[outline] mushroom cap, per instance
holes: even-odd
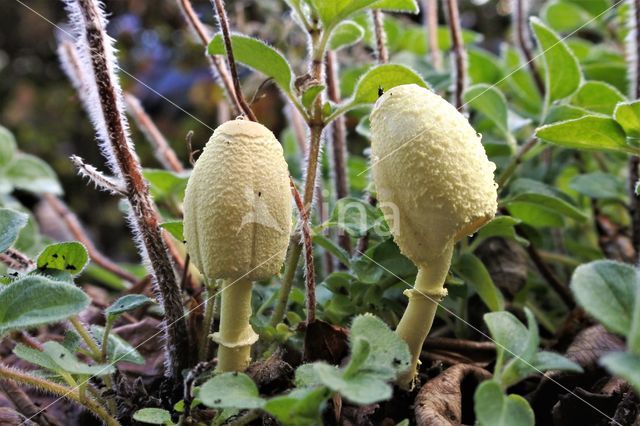
[[[184,233],[188,252],[195,265],[207,278],[244,279],[253,281],[263,279],[278,273],[283,263],[289,242],[292,220],[291,196],[288,170],[281,145],[270,130],[258,123],[244,120],[233,120],[220,125],[214,132],[195,165],[187,185],[184,202]]]
[[[396,242],[403,253],[419,266],[440,256],[446,248],[462,238],[473,233],[485,223],[493,218],[497,209],[497,186],[494,181],[495,164],[489,161],[481,143],[481,137],[471,126],[466,118],[444,99],[431,91],[413,84],[394,87],[383,94],[376,103],[371,114],[372,171],[378,199]]]

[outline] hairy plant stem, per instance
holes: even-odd
[[[375,36],[376,44],[377,62],[380,64],[384,64],[388,62],[389,58],[388,52],[386,44],[386,34],[384,29],[383,12],[378,9],[372,9],[372,16],[374,27]]]
[[[228,70],[225,66],[223,61],[220,57],[213,55],[207,55],[214,79],[220,78],[226,96],[230,107],[235,117],[241,114],[241,108],[235,95],[233,88],[233,83]],[[190,27],[205,48],[206,50],[211,37],[193,9],[190,0],[177,0],[180,7]]]
[[[433,66],[436,71],[441,71],[443,68],[442,54],[439,47],[438,38],[438,0],[422,0],[422,20],[423,26],[425,26],[427,30],[427,40],[431,61]]]
[[[514,0],[513,9],[513,19],[515,36],[519,47],[526,60],[538,91],[543,95],[545,91],[545,86],[542,78],[535,64],[533,55],[528,41],[527,20],[528,11],[525,4],[528,0]]]
[[[453,53],[455,64],[455,75],[454,104],[459,111],[464,110],[463,97],[466,81],[466,57],[465,55],[457,0],[445,0],[449,28],[453,46]]]
[[[626,41],[627,45],[627,56],[629,64],[631,80],[629,85],[630,89],[629,97],[632,99],[640,99],[640,0],[630,0],[629,27],[632,37],[628,37]],[[637,258],[640,254],[640,200],[635,190],[636,185],[640,179],[640,156],[633,155],[629,158],[628,165],[629,182],[628,182],[630,202],[629,205],[629,213],[631,220],[632,242]]]
[[[224,42],[225,50],[227,58],[227,64],[231,74],[235,95],[242,111],[251,121],[257,121],[256,117],[249,105],[246,101],[242,93],[236,65],[234,57],[228,20],[224,6],[223,0],[213,0]]]
[[[17,411],[29,419],[33,419],[37,424],[45,426],[51,425],[51,423],[45,412],[39,409],[33,402],[26,393],[15,381],[9,380],[0,380],[0,389],[16,408]]]
[[[69,320],[73,327],[83,340],[92,354],[92,357],[96,362],[100,362],[102,358],[100,349],[95,341],[88,331],[77,316],[72,316]]]
[[[113,417],[112,417],[106,409],[91,398],[81,395],[79,390],[52,382],[45,379],[33,376],[21,371],[0,364],[0,380],[11,380],[41,390],[52,393],[57,396],[65,398],[77,403],[84,407],[102,421],[108,426],[118,426],[121,424]]]
[[[171,262],[160,229],[157,216],[151,199],[148,186],[142,175],[139,163],[130,147],[120,103],[117,82],[113,81],[110,66],[108,62],[109,54],[106,50],[109,43],[103,24],[98,3],[94,0],[76,0],[84,20],[84,37],[91,53],[90,62],[95,78],[95,83],[109,141],[104,142],[109,144],[115,158],[115,163],[124,181],[128,200],[131,206],[133,220],[140,235],[141,242],[147,253],[165,313],[165,325],[167,337],[167,374],[179,380],[182,370],[189,366],[189,347],[187,329],[182,304],[182,299]]]

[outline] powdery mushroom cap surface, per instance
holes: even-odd
[[[187,185],[184,204],[184,234],[191,259],[202,273],[209,278],[243,279],[253,281],[266,278],[279,272],[284,260],[290,236],[292,208],[287,164],[284,159],[282,147],[271,131],[259,123],[243,120],[233,120],[220,125],[215,131],[197,161]]]
[[[371,114],[372,152],[372,170],[378,198],[387,221],[402,252],[416,264],[423,264],[441,255],[447,246],[474,232],[494,216],[497,209],[497,186],[494,181],[495,164],[489,161],[481,143],[481,136],[472,128],[467,119],[445,100],[430,90],[413,84],[394,87],[383,94],[378,100]]]

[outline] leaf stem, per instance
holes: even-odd
[[[102,360],[101,351],[97,344],[86,328],[77,316],[72,316],[69,320],[72,325],[76,331],[81,337],[89,349],[95,362],[99,362]]]
[[[20,371],[4,365],[0,364],[0,379],[7,380],[11,380],[42,390],[49,392],[60,397],[68,399],[81,405],[101,420],[108,426],[119,426],[120,424],[115,418],[111,416],[105,408],[92,399],[81,395],[77,389],[72,388],[48,381],[48,380],[30,375],[25,372]]]

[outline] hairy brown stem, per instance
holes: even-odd
[[[453,48],[453,53],[455,64],[455,79],[454,101],[456,108],[460,111],[464,110],[463,95],[465,89],[466,79],[466,59],[465,55],[457,0],[445,0],[448,22]]]
[[[207,55],[214,78],[219,77],[233,113],[235,117],[241,114],[242,109],[235,95],[233,87],[233,82],[228,70],[224,64],[223,60],[218,56],[214,55]],[[205,48],[207,47],[211,37],[207,30],[193,9],[190,0],[178,0],[178,4],[184,15],[190,27]]]
[[[387,47],[386,42],[386,34],[384,29],[383,14],[381,10],[377,9],[373,9],[372,14],[376,44],[377,60],[379,64],[383,64],[387,63],[389,59]]]
[[[18,411],[26,417],[33,420],[40,425],[47,426],[52,424],[52,423],[45,413],[36,406],[26,393],[13,381],[9,380],[0,381],[0,388],[11,402],[12,402]]]
[[[242,93],[233,52],[228,20],[224,6],[223,0],[213,0],[224,42],[225,50],[227,57],[227,64],[230,70],[235,94],[241,109],[248,118],[252,121],[258,121],[252,110],[246,101]]]
[[[305,271],[307,320],[307,324],[311,323],[315,321],[316,302],[315,287],[315,274],[314,267],[313,248],[311,234],[311,230],[309,224],[309,213],[305,207],[300,195],[293,181],[290,176],[290,184],[296,205],[298,209],[301,219],[302,236],[305,255]]]
[[[545,86],[539,71],[536,66],[532,52],[528,41],[527,20],[528,11],[525,5],[526,0],[514,0],[513,11],[514,32],[515,32],[517,43],[524,56],[537,88],[542,95],[545,91]]]
[[[127,110],[136,123],[139,128],[153,147],[153,151],[156,158],[166,169],[178,173],[184,171],[184,166],[178,158],[175,152],[170,146],[166,139],[146,112],[137,98],[133,94],[125,92],[124,97],[127,106]]]
[[[4,252],[0,253],[0,262],[12,269],[22,271],[28,271],[36,267],[35,263],[27,256],[18,250],[13,248],[9,248]]]
[[[640,0],[632,0],[631,14],[629,12],[629,29],[633,31],[634,38],[626,41],[629,45],[627,55],[631,71],[630,92],[630,98],[635,99],[640,99],[640,60],[639,56],[640,52]],[[631,156],[628,163],[629,184],[629,195],[630,199],[629,212],[631,221],[632,239],[632,244],[637,256],[640,252],[640,200],[636,192],[636,186],[640,178],[639,165],[640,167],[640,157],[636,156]]]
[[[443,65],[442,54],[439,47],[438,38],[438,0],[422,0],[422,20],[423,26],[425,26],[427,30],[427,40],[430,57],[433,66],[436,71],[442,71]]]
[[[76,216],[68,207],[65,203],[52,194],[44,194],[44,201],[55,211],[73,237],[84,245],[92,261],[104,269],[125,280],[133,284],[137,282],[137,278],[132,274],[122,268],[99,251],[87,234],[84,228]]]
[[[105,47],[108,42],[96,0],[76,0],[84,19],[84,35],[91,53],[90,60],[108,137],[108,141],[115,157],[115,161],[126,186],[127,198],[132,208],[132,218],[140,233],[141,242],[147,253],[165,313],[167,340],[167,374],[179,380],[182,370],[189,366],[189,341],[183,311],[181,295],[167,250],[161,234],[157,216],[150,197],[149,188],[141,173],[140,166],[129,145],[117,94],[116,82],[112,81]]]

